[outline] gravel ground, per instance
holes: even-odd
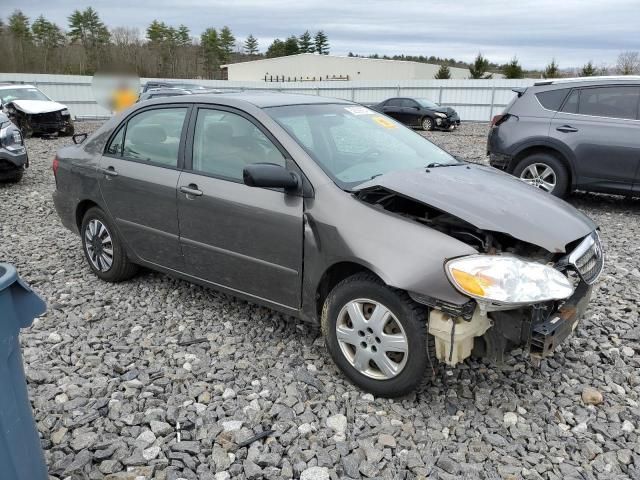
[[[208,479],[345,478],[499,479],[640,478],[640,399],[638,303],[640,280],[640,201],[578,193],[570,201],[600,223],[608,257],[606,270],[595,290],[591,306],[575,335],[537,369],[517,353],[502,368],[471,360],[454,369],[442,369],[416,393],[396,401],[374,398],[349,385],[330,361],[317,329],[248,303],[159,274],[146,272],[123,284],[105,284],[91,274],[82,257],[79,239],[60,225],[50,197],[55,184],[49,166],[56,150],[70,139],[32,139],[27,142],[33,164],[19,185],[0,185],[0,259],[14,263],[24,278],[47,299],[49,311],[21,335],[29,388],[51,475],[59,479]],[[470,124],[453,133],[436,132],[426,135],[454,153],[477,162],[484,159],[486,125]],[[241,443],[268,429],[274,432],[246,447]],[[87,123],[78,125],[79,130],[96,128]]]

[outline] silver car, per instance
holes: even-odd
[[[462,162],[387,116],[350,102],[311,96],[265,93],[208,95],[193,95],[153,100],[137,105],[106,123],[81,144],[62,148],[54,161],[56,209],[64,225],[80,234],[87,263],[99,278],[112,282],[130,279],[140,265],[217,289],[321,325],[328,350],[338,366],[353,383],[379,396],[400,396],[419,386],[425,372],[438,362],[454,365],[475,354],[501,361],[507,351],[520,346],[537,359],[548,355],[575,329],[603,265],[602,249],[595,223],[568,204],[495,169]]]

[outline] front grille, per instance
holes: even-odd
[[[604,267],[604,255],[600,239],[598,234],[595,232],[584,239],[569,256],[569,262],[575,269],[581,278],[588,284],[593,284],[597,279]]]

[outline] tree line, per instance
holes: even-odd
[[[250,34],[243,42],[239,41],[228,26],[208,28],[198,36],[193,36],[186,25],[170,25],[162,21],[153,20],[142,34],[137,28],[122,27],[108,28],[94,9],[89,7],[83,10],[75,10],[69,15],[66,30],[41,15],[32,21],[20,10],[14,11],[5,22],[0,19],[0,39],[4,47],[4,56],[1,69],[5,72],[79,74],[91,75],[98,71],[123,71],[148,77],[199,78],[222,79],[221,65],[261,58],[274,57],[303,53],[329,54],[330,49],[328,36],[321,30],[312,35],[308,30],[298,36],[292,35],[284,40],[275,39],[264,53],[260,52],[257,38]]]
[[[142,34],[137,28],[120,27],[108,28],[92,7],[81,10],[75,10],[68,16],[66,30],[40,15],[33,21],[19,10],[14,11],[5,22],[0,18],[0,39],[5,47],[1,69],[5,72],[77,74],[91,75],[98,71],[125,71],[145,77],[198,78],[222,79],[221,65],[263,58],[270,58],[304,53],[329,54],[330,48],[328,36],[322,29],[313,34],[307,30],[298,36],[292,35],[284,39],[275,38],[264,52],[260,52],[258,39],[250,34],[242,41],[238,40],[229,27],[208,28],[198,36],[193,36],[186,25],[175,26],[154,19]],[[590,61],[580,68],[561,70],[555,58],[542,70],[524,70],[517,57],[502,65],[490,61],[481,53],[470,63],[435,56],[385,55],[372,54],[365,57],[421,62],[441,65],[434,78],[446,79],[451,77],[450,67],[468,68],[473,79],[491,78],[494,73],[501,73],[507,78],[541,77],[552,78],[563,76],[591,76],[615,73],[625,75],[640,74],[640,53],[632,51],[621,52],[615,65],[595,65]],[[350,57],[363,56],[349,52]]]

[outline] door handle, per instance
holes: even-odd
[[[179,188],[180,192],[181,192],[187,195],[187,197],[200,196],[204,195],[202,191],[198,189],[197,185],[193,184],[189,184],[188,186],[180,186]]]
[[[564,126],[557,127],[556,130],[562,132],[567,133],[571,133],[578,132],[578,129],[570,126],[571,125],[562,125]]]
[[[110,166],[105,169],[102,169],[103,174],[105,175],[107,179],[118,176],[118,174],[115,170],[113,166]]]

